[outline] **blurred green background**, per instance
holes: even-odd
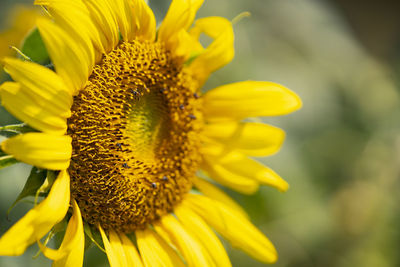
[[[275,170],[290,183],[291,189],[283,194],[265,186],[255,195],[245,196],[229,191],[231,195],[247,209],[253,221],[276,245],[280,258],[275,267],[385,267],[400,266],[400,214],[399,210],[400,122],[399,74],[400,60],[400,21],[398,17],[399,3],[395,1],[363,1],[361,6],[356,1],[336,0],[279,0],[222,0],[216,1],[206,0],[197,17],[216,15],[232,19],[241,12],[248,11],[252,14],[235,25],[236,41],[236,56],[232,63],[215,73],[206,85],[205,90],[221,84],[245,80],[268,80],[280,83],[292,89],[301,96],[304,106],[300,111],[284,117],[262,119],[287,131],[287,139],[279,154],[261,160]],[[23,186],[29,171],[29,165],[19,164],[0,171],[0,235],[30,208],[31,204],[21,203],[6,218],[6,212]],[[31,260],[38,248],[33,246],[21,257],[0,257],[0,267],[27,266],[50,266],[50,262],[42,256]],[[1,26],[4,32],[11,27],[13,14],[10,10],[18,3],[29,3],[33,1],[1,0],[0,7]],[[234,266],[264,266],[244,254],[226,244]],[[105,255],[94,247],[86,255],[85,266],[108,266]],[[170,1],[150,1],[159,22],[163,18]],[[1,108],[0,113],[0,126],[15,121]],[[11,45],[19,46],[18,41],[12,41]]]

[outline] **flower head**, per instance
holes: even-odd
[[[3,83],[0,92],[3,106],[11,113],[37,131],[18,134],[1,142],[1,150],[18,160],[49,171],[45,183],[38,191],[47,193],[46,198],[31,210],[0,238],[0,255],[21,255],[28,246],[37,241],[44,255],[53,260],[56,266],[81,266],[83,261],[85,228],[87,236],[98,231],[111,266],[230,266],[229,258],[212,228],[233,244],[258,260],[269,263],[276,261],[277,254],[271,242],[250,223],[245,212],[216,186],[215,182],[243,193],[254,193],[260,184],[270,185],[282,191],[287,190],[288,184],[273,171],[248,157],[271,155],[277,151],[284,138],[283,130],[262,123],[244,122],[247,117],[283,115],[298,109],[301,103],[297,95],[280,85],[271,82],[249,81],[224,85],[202,94],[201,87],[211,73],[231,61],[234,55],[233,41],[234,37],[231,22],[221,17],[209,17],[196,20],[192,26],[196,13],[203,0],[173,0],[168,12],[157,31],[154,15],[144,0],[36,0],[35,4],[45,6],[51,17],[39,19],[37,25],[55,70],[30,62],[6,57],[3,62],[6,70],[14,81]],[[39,241],[60,222],[69,219],[62,245],[56,250],[47,247]],[[210,36],[214,41],[207,47],[203,47],[199,41],[201,33]]]

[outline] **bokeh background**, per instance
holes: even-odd
[[[400,20],[398,15],[400,1],[361,1],[331,0],[222,0],[216,1],[206,0],[197,17],[217,15],[232,19],[243,11],[250,11],[251,17],[242,20],[235,25],[236,41],[236,56],[232,63],[215,73],[206,85],[205,90],[221,84],[245,80],[269,80],[283,84],[298,93],[303,100],[304,107],[294,114],[277,118],[263,118],[264,121],[283,128],[287,133],[287,139],[280,152],[272,157],[259,159],[275,170],[291,184],[290,190],[283,194],[264,186],[256,195],[246,196],[227,191],[247,209],[253,221],[276,245],[280,258],[275,267],[386,267],[400,266],[400,208],[399,179],[400,153],[400,74]],[[29,165],[18,164],[0,171],[0,235],[4,232],[32,206],[28,203],[21,203],[7,216],[7,210],[23,186],[29,171]],[[31,5],[32,1],[1,0],[0,5],[0,50],[1,55],[13,52],[7,46],[18,45],[30,22],[28,14],[21,16],[16,20],[15,5],[24,4]],[[0,257],[0,267],[29,266],[50,266],[50,262],[41,255],[35,260],[31,259],[39,249],[34,245],[21,257]],[[226,244],[234,266],[264,266],[242,253]],[[108,266],[106,258],[96,247],[86,254],[85,266]],[[167,9],[170,1],[150,0],[150,5],[154,8],[157,19],[161,20]],[[0,126],[16,121],[1,108],[0,113]]]

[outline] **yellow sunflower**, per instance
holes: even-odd
[[[0,255],[21,255],[31,244],[38,242],[43,254],[54,261],[54,266],[82,266],[85,246],[85,233],[106,253],[111,266],[232,266],[225,250],[214,230],[235,246],[261,262],[270,263],[277,261],[277,253],[273,245],[249,220],[245,212],[216,186],[215,182],[243,193],[254,193],[262,183],[286,191],[289,185],[273,171],[248,156],[269,156],[279,149],[284,137],[283,130],[264,124],[242,121],[250,117],[284,115],[301,107],[299,96],[284,87],[271,82],[249,81],[224,85],[202,94],[200,89],[211,73],[231,61],[234,55],[234,35],[231,22],[221,17],[205,17],[194,21],[195,15],[204,0],[173,0],[163,21],[157,30],[154,14],[144,0],[36,0],[35,4],[45,6],[49,17],[38,19],[37,26],[54,66],[48,68],[32,62],[9,58],[3,60],[4,67],[14,81],[2,83],[0,93],[3,106],[16,117],[36,130],[12,136],[1,143],[1,150],[15,159],[49,171],[40,193],[46,197],[8,230],[0,239]],[[68,221],[63,241],[58,249],[49,248],[40,240],[62,221]],[[205,48],[198,39],[202,33],[214,40]],[[97,243],[93,234],[100,231],[101,239]]]

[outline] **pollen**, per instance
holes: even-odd
[[[113,229],[123,232],[128,232],[145,227],[173,209],[173,208],[192,187],[192,181],[200,162],[199,147],[200,147],[199,134],[202,124],[201,105],[197,90],[199,86],[183,68],[184,64],[181,58],[173,58],[161,43],[135,42],[121,42],[115,49],[103,57],[102,61],[96,65],[86,85],[74,98],[71,117],[68,121],[68,133],[72,138],[73,153],[69,170],[71,178],[71,193],[78,203],[84,218],[88,223],[95,225],[99,224],[105,229]]]

